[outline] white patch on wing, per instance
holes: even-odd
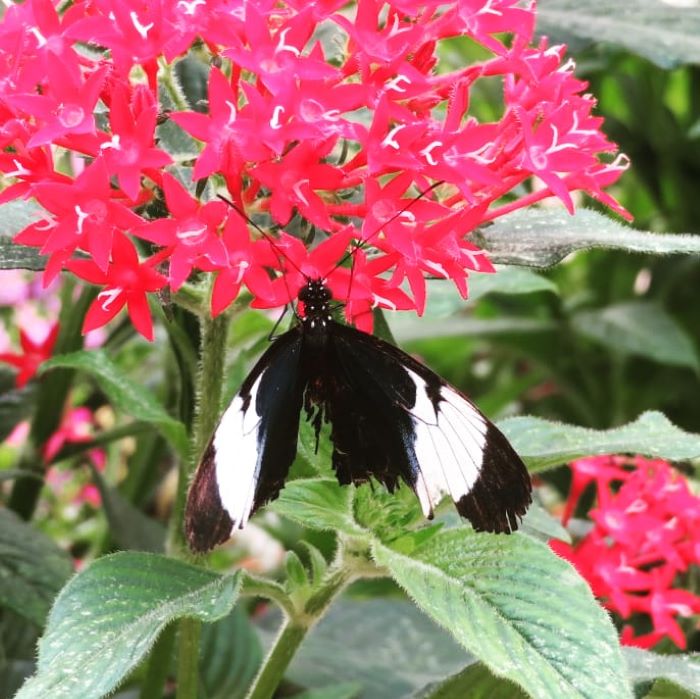
[[[248,521],[253,504],[259,475],[260,459],[258,440],[261,417],[255,411],[256,397],[263,371],[250,389],[250,399],[246,410],[243,409],[244,401],[240,394],[236,395],[230,405],[224,413],[214,435],[215,461],[216,477],[220,498],[223,506],[233,522],[233,529],[242,528]]]
[[[450,387],[443,385],[439,387],[440,399],[436,407],[428,394],[426,382],[417,373],[405,368],[416,387],[416,402],[410,412],[414,419],[415,439],[414,446],[418,471],[415,489],[425,516],[430,516],[442,497],[447,494],[456,502],[470,492],[480,473],[486,437],[487,425],[485,419],[477,409]]]

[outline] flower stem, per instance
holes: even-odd
[[[183,529],[184,513],[190,476],[197,464],[218,421],[222,386],[222,380],[228,325],[228,320],[224,315],[214,319],[204,317],[201,321],[202,325],[200,359],[200,369],[198,374],[196,415],[192,432],[192,449],[191,458],[180,462],[178,485],[171,519],[168,546],[169,553],[185,561],[192,557],[188,550]],[[178,622],[177,699],[197,699],[199,651],[201,623],[198,619],[184,618]]]
[[[330,571],[324,583],[311,597],[304,606],[304,610],[286,618],[274,643],[245,699],[271,699],[293,657],[310,629],[323,615],[331,603],[354,577],[354,571],[340,555]]]
[[[196,466],[219,419],[225,351],[229,319],[223,315],[213,319],[206,317],[202,318],[202,333],[200,359],[200,367],[197,384],[197,398],[196,415],[192,432],[192,453],[189,462],[183,460],[180,465],[177,491],[170,525],[169,552],[179,554],[183,559],[188,557],[186,544],[182,527],[187,493],[190,477]]]
[[[178,628],[178,663],[176,699],[197,699],[199,676],[198,670],[199,660],[199,645],[201,629],[201,620],[192,618],[184,618],[179,621]]]
[[[293,657],[307,634],[309,628],[303,625],[297,624],[287,617],[251,689],[247,695],[247,699],[271,699]]]

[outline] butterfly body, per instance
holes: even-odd
[[[444,495],[450,495],[461,515],[466,516],[477,530],[505,532],[515,530],[530,501],[530,480],[522,462],[503,435],[460,393],[425,366],[389,343],[333,320],[330,308],[331,294],[322,280],[309,280],[298,295],[303,309],[296,326],[276,339],[255,365],[221,419],[195,475],[188,498],[185,526],[189,543],[194,550],[204,551],[227,539],[233,529],[244,527],[253,511],[279,494],[295,456],[301,412],[314,426],[318,437],[323,422],[330,423],[333,447],[332,466],[341,484],[362,483],[374,478],[393,492],[403,480],[414,490],[428,518]]]

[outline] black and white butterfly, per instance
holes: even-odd
[[[242,384],[215,431],[196,472],[187,501],[185,527],[191,549],[204,552],[229,538],[235,529],[244,527],[255,510],[279,495],[296,454],[301,411],[319,432],[323,420],[330,423],[333,447],[332,464],[340,484],[363,483],[375,478],[393,492],[403,480],[415,491],[425,516],[430,518],[442,497],[449,494],[461,516],[468,518],[476,530],[508,533],[516,529],[531,500],[531,483],[524,464],[502,433],[483,415],[469,399],[422,364],[388,342],[333,320],[330,309],[331,294],[323,280],[309,280],[298,294],[304,310],[296,326],[273,341]]]

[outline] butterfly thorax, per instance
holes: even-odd
[[[322,280],[318,279],[308,281],[298,294],[298,298],[303,304],[303,313],[301,320],[306,333],[323,333],[332,320],[332,316],[329,303],[332,297],[330,290]]]

